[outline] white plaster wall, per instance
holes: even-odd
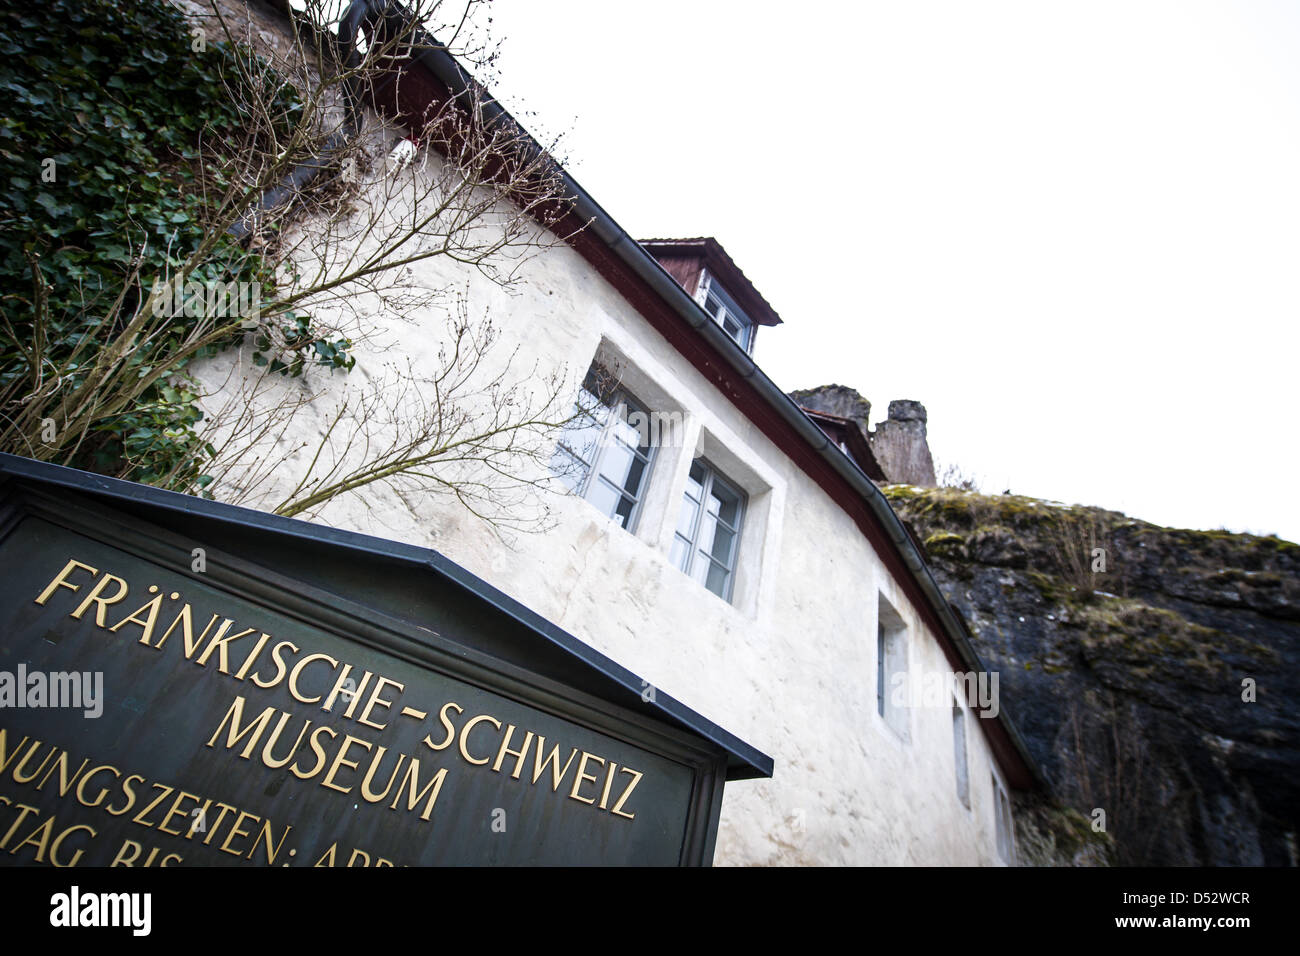
[[[520,367],[565,368],[576,382],[600,348],[622,356],[628,387],[654,410],[680,409],[686,414],[680,445],[658,448],[640,521],[631,533],[606,520],[589,504],[570,495],[555,498],[555,526],[544,534],[515,536],[508,544],[447,497],[399,495],[378,487],[331,501],[316,520],[438,550],[774,758],[774,779],[728,784],[714,862],[726,865],[817,864],[996,864],[990,752],[974,718],[967,717],[971,808],[963,807],[956,793],[950,705],[912,711],[906,743],[876,714],[876,594],[881,591],[908,623],[910,669],[948,672],[944,655],[852,520],[699,374],[575,252],[561,245],[528,264],[519,296],[507,296],[482,278],[435,262],[418,266],[428,284],[466,283],[474,306],[489,304],[519,352]],[[733,604],[723,601],[676,570],[667,557],[687,469],[698,448],[750,493]],[[400,329],[403,349],[419,363],[434,362],[442,322],[431,314],[426,324]],[[200,368],[202,380],[220,392],[237,356],[226,354]],[[291,488],[297,473],[288,466],[270,476],[269,491]],[[295,438],[321,426],[323,411],[300,422]],[[329,374],[311,371],[307,387],[330,387]],[[356,376],[384,356],[360,354]],[[760,335],[774,339],[788,332],[763,328]],[[371,316],[378,329],[387,321],[382,309]]]

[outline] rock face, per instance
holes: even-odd
[[[888,420],[880,423],[873,432],[869,427],[871,403],[857,391],[849,387],[834,384],[789,393],[791,398],[803,407],[855,421],[869,441],[873,455],[890,481],[933,488],[937,483],[926,431],[927,415],[925,407],[919,402],[908,400],[891,401],[888,408]]]
[[[933,460],[929,449],[926,429],[927,413],[921,402],[905,400],[890,401],[888,409],[888,419],[880,423],[870,437],[872,450],[879,464],[891,481],[925,487],[933,487],[937,484]]]
[[[1033,862],[1174,865],[1296,865],[1300,806],[1300,546],[1276,538],[1166,529],[1102,510],[1058,505],[1014,496],[986,496],[958,490],[890,486],[884,490],[897,512],[920,533],[943,592],[969,622],[979,654],[1000,677],[1009,711],[1051,784],[1054,800],[1039,800],[1016,808],[1020,849]],[[1103,810],[1106,847],[1092,824]]]
[[[869,434],[869,423],[871,403],[854,388],[833,384],[810,389],[797,391],[789,393],[791,398],[803,407],[855,421],[865,434]]]

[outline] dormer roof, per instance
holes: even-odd
[[[718,241],[711,236],[679,239],[642,239],[639,244],[652,255],[689,295],[697,297],[702,271],[706,270],[720,284],[752,321],[760,325],[772,326],[783,323],[781,317],[753,285]]]

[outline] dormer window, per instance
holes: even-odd
[[[752,342],[753,323],[706,270],[701,277],[700,290],[700,300],[705,309],[732,339],[748,352]]]
[[[689,239],[644,239],[641,244],[689,296],[747,353],[753,354],[758,326],[777,326],[782,320],[717,241],[709,236]]]

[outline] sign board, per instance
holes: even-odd
[[[0,467],[22,476],[3,485],[0,527],[0,862],[9,865],[162,865],[383,866],[491,864],[702,864],[711,861],[724,780],[770,773],[770,761],[661,693],[637,694],[646,684],[433,553],[246,511],[6,457]]]

